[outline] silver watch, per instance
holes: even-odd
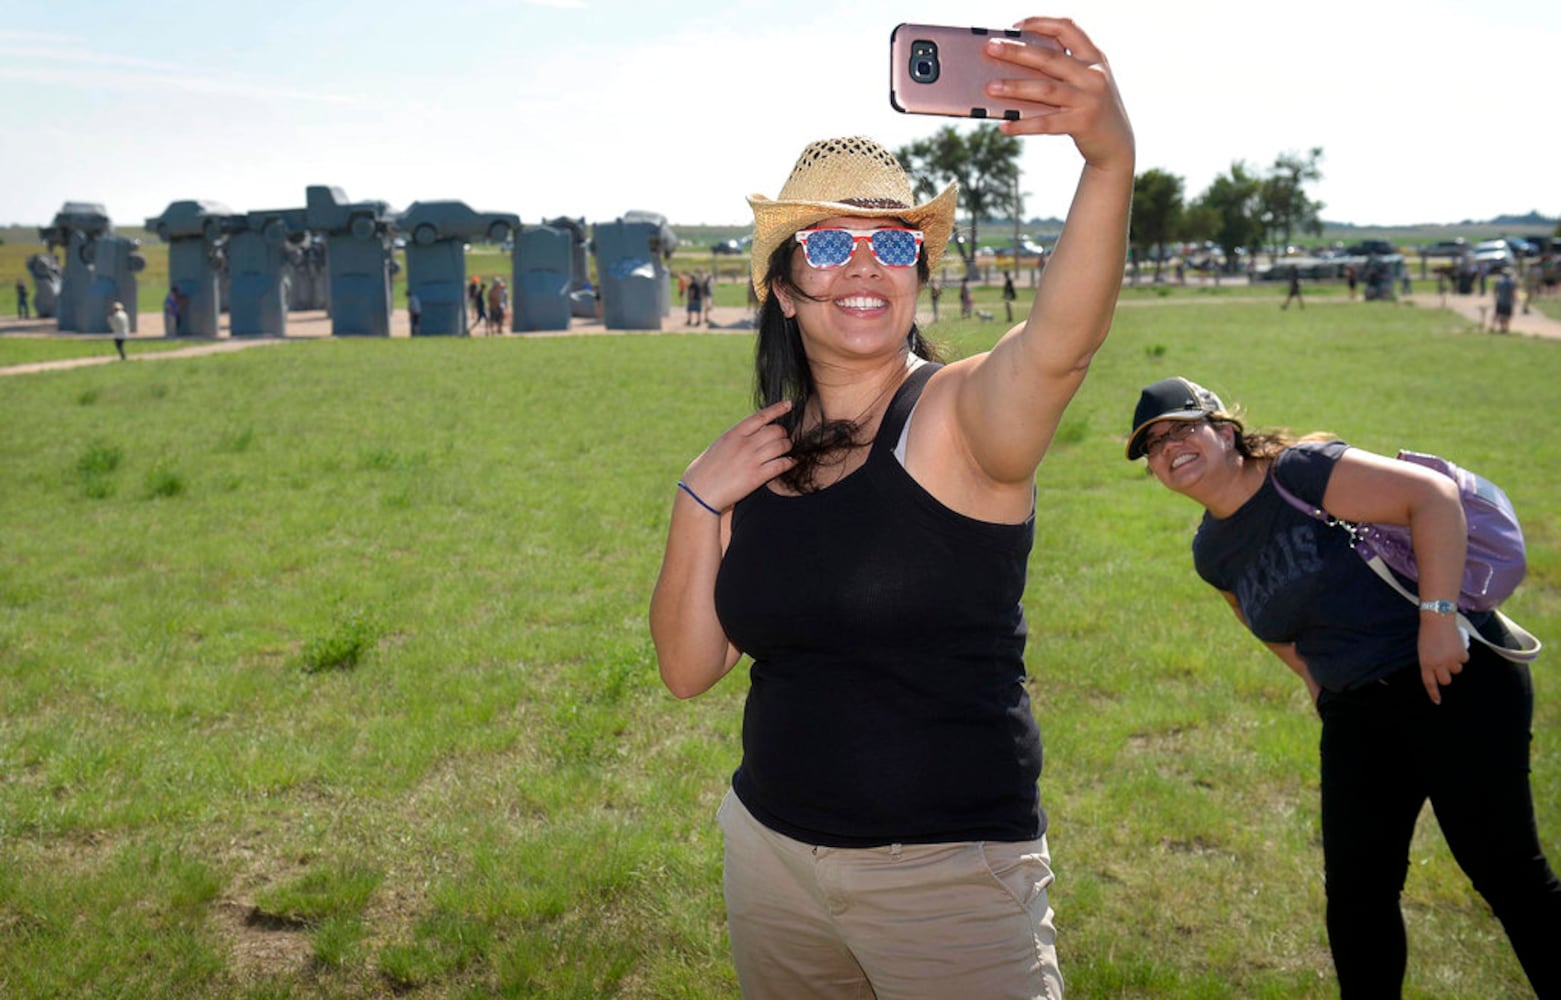
[[[1440,615],[1452,615],[1457,613],[1457,606],[1454,602],[1446,600],[1432,600],[1419,602],[1419,610]]]

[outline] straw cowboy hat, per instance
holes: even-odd
[[[766,277],[771,256],[779,245],[798,231],[835,216],[896,219],[924,232],[923,250],[929,270],[933,269],[946,249],[952,233],[957,202],[957,185],[952,183],[930,201],[916,206],[910,181],[894,156],[873,139],[858,136],[814,141],[804,149],[776,200],[756,193],[747,198],[755,216],[750,265],[754,291],[762,303],[768,292]]]

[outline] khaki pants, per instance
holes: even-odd
[[[725,894],[734,960],[745,1000],[804,1000],[808,998],[876,998],[880,1000],[998,1000],[1002,998],[1062,998],[1062,981],[1055,956],[1055,931],[1046,891],[1053,879],[1044,837],[1034,841],[953,843],[846,849],[811,846],[776,833],[757,821],[730,790],[717,813],[725,839]]]

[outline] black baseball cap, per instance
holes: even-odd
[[[1160,380],[1143,389],[1134,412],[1132,427],[1126,450],[1127,459],[1134,460],[1145,455],[1144,440],[1146,429],[1156,421],[1167,420],[1191,421],[1203,419],[1225,410],[1224,404],[1213,392],[1185,378],[1179,376]]]

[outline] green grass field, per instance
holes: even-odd
[[[750,337],[626,335],[546,339],[314,340],[230,355],[9,377],[0,391],[0,997],[732,997],[713,813],[738,757],[744,667],[702,698],[678,703],[660,687],[644,618],[678,474],[695,453],[749,409]],[[1044,734],[1060,960],[1076,997],[1320,998],[1335,995],[1324,930],[1313,714],[1301,686],[1194,576],[1188,545],[1199,511],[1121,458],[1137,389],[1166,374],[1187,374],[1246,407],[1251,423],[1331,430],[1374,451],[1409,445],[1446,454],[1504,484],[1525,520],[1531,576],[1507,609],[1539,635],[1561,644],[1561,343],[1481,336],[1440,310],[1336,304],[1281,314],[1273,302],[1161,301],[1132,294],[1038,476],[1037,535],[1026,602],[1032,699]],[[1454,864],[1428,813],[1416,838],[1404,907],[1411,940],[1410,997],[1482,999],[1530,995],[1497,923]],[[1561,861],[1561,687],[1551,653],[1538,663],[1533,780],[1543,842]],[[988,347],[997,324],[942,322],[932,329],[958,355]]]

